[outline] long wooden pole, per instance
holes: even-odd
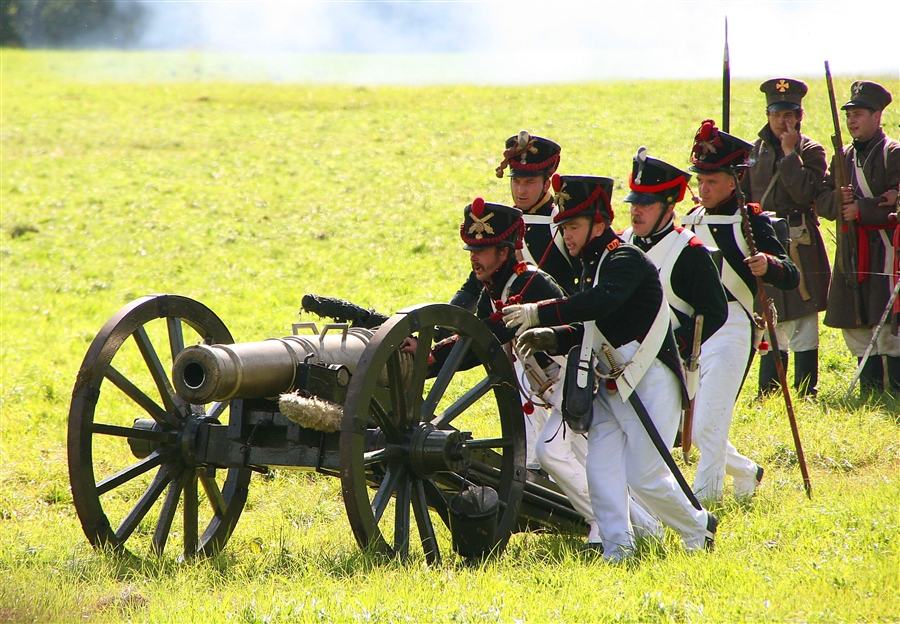
[[[812,489],[790,395],[783,363],[779,355],[780,351],[775,330],[775,326],[772,310],[772,303],[767,296],[764,283],[761,276],[756,276],[757,288],[757,294],[759,298],[766,327],[775,361],[778,378],[784,398],[804,486],[808,498],[812,498]],[[738,202],[741,212],[743,229],[751,257],[756,254],[757,250],[749,221],[749,217],[743,195],[741,191],[737,171],[733,168],[732,173],[734,177]]]

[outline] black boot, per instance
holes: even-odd
[[[760,357],[759,378],[759,389],[757,398],[761,398],[764,395],[780,389],[780,384],[777,371],[776,363],[773,352],[769,351],[764,355]],[[780,351],[783,366],[787,369],[788,355],[788,351]]]
[[[793,387],[796,389],[799,396],[810,396],[815,397],[817,393],[818,371],[818,350],[814,349],[808,351],[794,352],[794,382]]]
[[[895,397],[900,397],[900,357],[888,357],[887,362],[889,386],[887,389],[890,394]]]
[[[868,399],[873,395],[877,395],[882,393],[884,386],[884,369],[881,355],[873,354],[867,360],[861,372],[859,379],[860,392],[863,399]],[[862,358],[858,358],[858,362],[862,362]]]

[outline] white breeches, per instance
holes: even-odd
[[[593,543],[601,542],[601,534],[592,509],[590,501],[586,471],[587,440],[584,435],[576,434],[564,427],[561,412],[554,407],[538,439],[537,457],[542,467],[551,477],[560,489],[568,498],[574,508],[588,523],[590,530],[587,541]],[[633,499],[629,507],[630,519],[636,535],[649,539],[662,539],[662,526],[654,517]]]
[[[605,559],[620,559],[630,555],[634,547],[634,529],[629,518],[629,488],[651,514],[679,533],[686,548],[695,549],[704,547],[708,514],[692,506],[641,423],[630,402],[623,403],[619,393],[610,395],[602,385],[593,403],[593,420],[588,435],[587,473],[591,505],[601,533]],[[673,441],[680,418],[681,390],[676,376],[658,360],[654,360],[635,390],[663,439]],[[633,356],[639,345],[636,341],[617,349],[626,361]]]
[[[779,320],[776,324],[776,335],[779,347],[783,351],[789,350],[795,352],[801,352],[819,349],[819,333],[818,312],[803,317],[788,321]],[[768,339],[768,330],[764,334]]]
[[[542,468],[539,459],[536,454],[536,446],[539,434],[548,420],[548,409],[535,405],[532,414],[525,414],[526,454],[526,468],[533,469],[538,469]],[[513,364],[518,380],[519,378],[521,384],[526,378],[521,362],[517,357]],[[520,395],[523,405],[531,400],[529,397],[520,392]]]
[[[729,302],[726,323],[702,344],[700,363],[700,384],[696,397],[693,417],[692,442],[700,452],[693,489],[700,500],[718,500],[722,498],[724,482],[726,472],[737,479],[755,478],[757,465],[737,451],[727,440],[733,414],[734,405],[741,387],[744,373],[751,348],[751,322],[738,302]]]
[[[855,357],[862,358],[872,338],[875,327],[871,328],[851,329],[842,329],[842,333],[846,344],[848,348]],[[900,336],[893,336],[890,331],[890,327],[887,326],[882,328],[870,355],[886,355],[890,357],[900,357]]]

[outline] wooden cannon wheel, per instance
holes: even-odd
[[[422,551],[429,565],[441,561],[439,538],[428,507],[433,508],[444,523],[449,525],[448,500],[469,483],[485,483],[498,490],[500,506],[493,543],[493,554],[501,553],[514,529],[524,491],[525,438],[521,401],[512,367],[501,345],[483,322],[462,309],[447,304],[431,304],[404,309],[381,326],[364,351],[348,389],[340,435],[341,486],[348,517],[358,544],[366,550],[404,560],[410,553],[411,513],[414,518]],[[435,380],[426,382],[430,349],[437,325],[459,336]],[[397,348],[405,338],[418,333],[418,346],[409,371]],[[459,368],[474,355],[478,365],[468,372]],[[373,421],[378,425],[376,441],[368,429]]]
[[[163,554],[171,534],[184,558],[213,555],[226,544],[244,507],[251,471],[243,468],[217,469],[211,466],[198,466],[192,461],[197,427],[204,422],[220,422],[229,403],[214,403],[208,406],[186,404],[174,394],[170,377],[173,360],[187,343],[233,343],[232,336],[220,319],[207,307],[189,298],[171,295],[146,296],[125,306],[104,325],[89,347],[77,377],[70,408],[68,431],[68,463],[74,506],[91,545],[142,554]]]

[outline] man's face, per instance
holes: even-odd
[[[492,246],[474,250],[470,250],[470,260],[472,268],[477,278],[481,281],[488,281],[491,276],[504,264],[508,256],[509,250],[507,247]]]
[[[672,213],[661,219],[661,215],[669,212],[668,207],[661,202],[649,204],[644,204],[632,203],[630,210],[631,223],[635,237],[646,237],[653,233],[653,227],[659,219],[659,226],[661,227],[667,224],[672,217]]]
[[[795,128],[799,120],[797,116],[797,111],[793,110],[782,110],[767,113],[769,127],[776,138],[780,139],[782,135],[788,127]]]
[[[570,256],[578,256],[583,248],[592,240],[601,234],[605,228],[605,224],[601,223],[596,223],[591,219],[587,217],[578,217],[560,226],[562,232],[563,240]]]
[[[874,136],[881,123],[881,111],[872,111],[866,108],[850,108],[845,111],[848,130],[854,140],[866,141]]]
[[[697,173],[697,179],[700,199],[703,206],[707,208],[713,208],[729,197],[735,191],[735,185],[733,176],[726,172],[718,172],[714,173]]]
[[[545,180],[544,176],[532,176],[530,177],[510,177],[510,185],[512,198],[515,206],[521,210],[527,210],[535,206],[542,197],[549,187],[549,180]]]

